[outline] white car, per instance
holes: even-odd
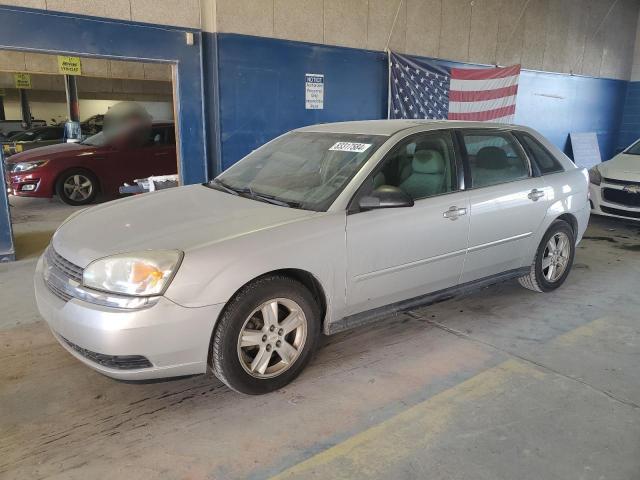
[[[612,217],[636,220],[640,220],[640,139],[628,148],[611,159],[589,169],[590,183],[590,193],[592,213]]]
[[[288,133],[259,148],[208,184],[175,188],[103,204],[73,215],[58,229],[36,269],[35,286],[38,308],[62,346],[78,359],[103,374],[120,379],[144,379],[205,373],[209,368],[232,389],[249,394],[267,393],[292,381],[310,360],[321,336],[368,323],[389,314],[516,277],[527,288],[545,293],[561,286],[571,270],[575,249],[589,221],[588,175],[540,135],[527,128],[477,123],[397,120],[353,122],[309,126]]]

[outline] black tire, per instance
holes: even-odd
[[[64,171],[58,178],[55,185],[55,189],[56,193],[63,202],[69,205],[78,206],[90,204],[94,202],[98,192],[99,186],[96,176],[88,170],[77,168]],[[86,182],[90,182],[90,187],[84,187],[90,189],[90,193],[85,198],[83,193],[74,194],[73,192],[69,192],[65,185],[68,181],[72,182],[76,176],[83,186]]]
[[[212,337],[211,346],[211,363],[214,374],[230,388],[238,392],[253,395],[268,393],[283,387],[295,379],[310,361],[317,347],[321,330],[320,310],[313,296],[306,287],[294,279],[280,275],[270,275],[259,279],[246,286],[229,302],[218,321]],[[303,311],[306,322],[306,338],[295,360],[280,373],[270,378],[257,378],[248,373],[240,358],[239,338],[245,324],[258,307],[273,299],[285,299],[295,302]],[[282,357],[273,355],[275,361]]]
[[[575,252],[575,235],[573,230],[569,224],[562,220],[556,220],[551,225],[543,237],[537,249],[535,257],[528,274],[518,279],[520,284],[524,287],[531,290],[539,292],[549,292],[555,290],[563,284],[570,272],[574,260]],[[566,266],[561,276],[554,281],[550,281],[546,278],[542,263],[545,252],[547,248],[547,244],[551,238],[560,233],[565,234],[569,240],[569,254]]]

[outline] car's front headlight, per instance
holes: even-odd
[[[22,162],[13,164],[12,172],[16,173],[29,171],[43,166],[48,163],[48,160],[40,160],[42,161]]]
[[[151,250],[147,251],[124,253],[96,260],[86,267],[83,274],[83,285],[89,288],[112,293],[135,296],[151,296],[163,294],[173,278],[183,258],[183,252],[176,250]]]
[[[602,180],[602,176],[597,166],[595,166],[588,170],[589,174],[589,179],[590,183],[591,183],[598,186],[601,184]]]

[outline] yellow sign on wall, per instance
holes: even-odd
[[[79,57],[67,56],[58,56],[57,59],[58,59],[59,73],[69,75],[81,75],[81,60]]]
[[[15,88],[20,89],[31,89],[32,87],[31,82],[31,78],[30,74],[26,73],[14,73]]]

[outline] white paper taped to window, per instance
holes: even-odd
[[[359,153],[366,151],[372,144],[349,142],[337,142],[328,150],[333,151],[339,151]]]

